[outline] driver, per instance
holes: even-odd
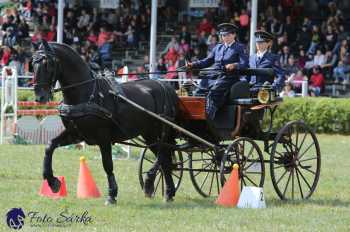
[[[201,69],[211,66],[215,69],[221,70],[224,72],[214,72],[209,75],[207,79],[202,80],[200,85],[203,89],[198,89],[197,94],[205,94],[205,92],[209,90],[207,97],[206,112],[208,119],[213,120],[217,111],[224,103],[225,94],[235,82],[241,81],[238,75],[229,72],[237,69],[248,68],[248,57],[245,46],[237,41],[237,34],[238,28],[236,25],[229,23],[223,23],[217,26],[222,42],[214,47],[212,51],[207,58],[191,63],[187,63],[186,67],[190,69],[195,68]]]

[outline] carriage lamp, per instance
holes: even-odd
[[[262,104],[266,104],[271,100],[270,97],[270,93],[268,89],[260,89],[258,92],[258,101]]]
[[[263,88],[259,90],[258,93],[257,98],[258,96],[258,101],[262,104],[267,104],[267,103],[275,101],[276,95],[276,91],[271,88]]]

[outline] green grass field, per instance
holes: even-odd
[[[76,187],[79,169],[79,157],[84,154],[88,160],[88,164],[103,195],[107,194],[107,183],[100,159],[96,159],[98,152],[95,147],[90,147],[84,151],[59,148],[54,155],[54,169],[55,175],[65,175],[69,194],[67,198],[56,200],[39,197],[38,192],[42,181],[41,176],[44,146],[34,146],[6,145],[0,146],[0,205],[1,212],[0,231],[9,231],[5,221],[5,216],[8,210],[14,207],[21,207],[25,213],[37,210],[40,214],[55,217],[65,210],[70,214],[80,215],[86,210],[93,221],[90,225],[76,224],[68,225],[64,228],[56,227],[31,227],[27,216],[24,227],[19,231],[192,231],[313,231],[350,231],[350,136],[337,136],[319,135],[322,157],[321,177],[316,191],[310,200],[295,202],[283,202],[279,200],[273,189],[269,172],[267,172],[264,190],[266,198],[267,209],[247,209],[225,208],[219,207],[213,204],[214,198],[203,198],[196,193],[186,172],[184,179],[173,203],[165,204],[159,196],[151,200],[145,198],[139,186],[137,172],[138,162],[134,160],[118,160],[114,161],[119,190],[118,204],[114,206],[104,206],[105,197],[91,200],[76,199]]]

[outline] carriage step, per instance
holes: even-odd
[[[187,143],[179,145],[176,146],[176,150],[190,152],[205,152],[207,151],[211,149],[207,147],[203,145],[203,146],[194,145],[190,143]]]

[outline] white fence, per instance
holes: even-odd
[[[308,81],[306,80],[302,81],[286,81],[286,83],[297,84],[297,83],[301,83],[302,89],[301,93],[296,93],[296,96],[307,97],[308,95]],[[190,79],[183,78],[181,79],[162,79],[160,78],[156,80],[170,82],[178,82],[180,86],[183,82]],[[118,79],[116,75],[116,80],[119,82],[123,82],[127,81],[127,75],[125,75]],[[18,79],[27,79],[31,80],[35,77],[31,76],[28,76],[18,76]],[[18,89],[28,90],[32,90],[34,88],[32,87],[22,87],[18,86]],[[201,79],[192,79],[195,81],[199,81]],[[126,69],[126,73],[128,72]],[[126,68],[127,70],[127,67]]]

